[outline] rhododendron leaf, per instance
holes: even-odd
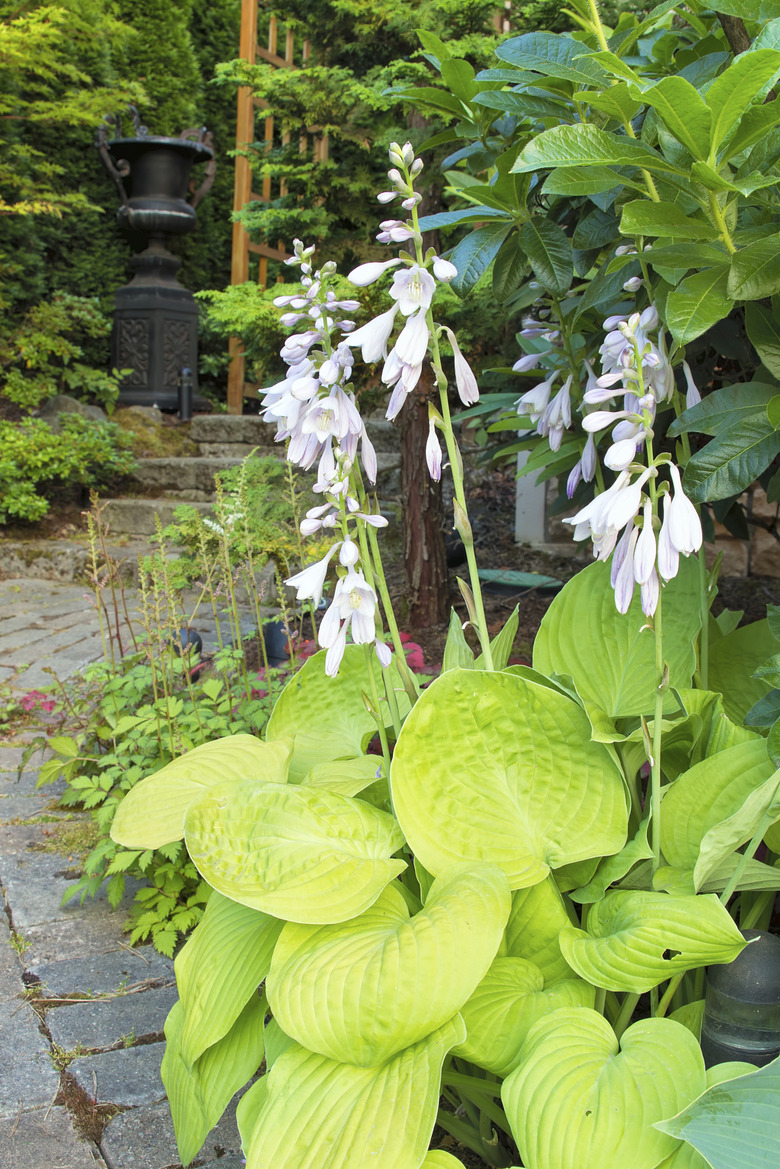
[[[574,978],[574,973],[561,954],[559,936],[562,929],[572,925],[556,883],[550,878],[536,885],[513,893],[511,910],[505,933],[505,948],[507,956],[528,960],[538,967],[546,984],[561,979]]]
[[[656,1127],[695,1146],[713,1169],[776,1169],[780,1144],[780,1060],[776,1060],[747,1075],[740,1075],[737,1070],[742,1064],[727,1064],[728,1073],[738,1076],[710,1086],[706,1092],[677,1115],[657,1123]]]
[[[389,885],[373,905],[354,920],[320,927],[286,924],[278,942],[267,983],[268,1000],[281,1028],[305,1047],[340,1062],[375,1067],[423,1038],[452,1018],[485,975],[500,944],[512,900],[506,877],[497,866],[461,865],[435,880],[422,910],[412,918],[399,890]]]
[[[165,1026],[166,1045],[160,1074],[168,1097],[182,1165],[188,1165],[198,1153],[208,1134],[217,1122],[233,1096],[255,1073],[263,1060],[263,1022],[267,1004],[256,994],[247,1004],[229,1031],[190,1067],[181,1055],[181,1042],[184,1014],[181,1003],[176,1003],[169,1014]]]
[[[564,979],[546,987],[540,969],[532,963],[519,958],[503,957],[496,959],[485,977],[461,1009],[468,1035],[465,1042],[457,1047],[454,1053],[502,1077],[507,1076],[518,1064],[521,1048],[530,1029],[539,1019],[555,1010],[566,1007],[594,1007],[595,988],[579,978]]]
[[[404,843],[395,818],[361,801],[322,789],[270,784],[217,785],[190,806],[185,817],[185,838],[191,858],[209,884],[226,897],[285,920],[315,923],[343,921],[360,913],[375,901],[384,886],[406,867],[403,861],[389,859]]]
[[[780,779],[768,757],[764,740],[758,739],[729,748],[703,760],[682,774],[667,790],[662,805],[661,830],[661,848],[670,865],[693,870],[694,889],[698,891],[709,874],[739,846],[750,839],[773,801]]]
[[[435,876],[462,860],[497,863],[508,875],[512,888],[528,887],[544,879],[551,868],[619,850],[625,841],[627,814],[621,774],[605,746],[590,741],[590,726],[582,708],[564,695],[513,674],[454,669],[436,679],[416,703],[398,738],[391,769],[391,789],[396,814],[413,852]]]
[[[355,758],[332,761],[321,763],[312,768],[302,781],[303,786],[323,788],[349,796],[354,796],[365,790],[381,775],[383,766],[381,757],[374,755],[362,755]]]
[[[275,945],[284,923],[261,912],[225,898],[216,891],[212,891],[202,919],[175,960],[177,986],[185,1017],[180,1040],[181,1056],[189,1066],[206,1050],[225,1035],[268,974]]]
[[[267,1076],[267,1096],[249,1136],[242,1131],[248,1169],[313,1169],[400,1169],[418,1169],[425,1157],[438,1107],[442,1063],[448,1051],[465,1037],[465,1028],[459,1015],[432,1034],[380,1066],[367,1068],[341,1064],[296,1046],[281,1055]]]
[[[111,828],[111,838],[123,846],[153,849],[183,838],[184,816],[187,808],[204,790],[217,784],[236,783],[253,780],[286,784],[293,741],[286,737],[273,744],[267,744],[249,734],[238,734],[202,744],[172,761],[160,770],[140,781],[129,790],[116,810]]]
[[[653,634],[641,609],[638,591],[627,614],[622,615],[616,610],[609,565],[599,561],[578,572],[555,597],[543,619],[534,643],[533,666],[545,674],[570,674],[583,700],[603,710],[611,718],[652,713],[654,709],[655,645]],[[678,575],[664,587],[664,654],[668,664],[670,687],[689,687],[696,664],[695,643],[700,626],[698,570],[695,558],[681,558]],[[670,690],[665,710],[671,711],[677,705]]]
[[[614,891],[592,907],[587,919],[587,932],[569,927],[560,932],[561,953],[572,968],[593,985],[613,990],[642,993],[677,974],[706,964],[731,962],[741,951],[746,943],[731,917],[715,896],[676,896],[640,891]]]
[[[373,653],[368,657],[362,645],[347,645],[337,677],[328,677],[325,672],[326,651],[320,651],[308,659],[279,695],[266,728],[267,742],[290,738],[294,741],[293,757],[290,766],[290,783],[301,783],[314,766],[333,760],[351,758],[362,755],[376,731],[376,721],[367,710],[362,695],[373,692],[368,663],[370,659],[380,693],[384,692],[383,674],[387,674],[394,689],[402,717],[409,709],[409,702],[394,664],[385,672]]]
[[[620,1046],[610,1025],[600,1014],[588,1009],[563,1009],[539,1021],[529,1032],[517,1069],[505,1080],[501,1095],[524,1164],[530,1169],[650,1169],[677,1149],[674,1140],[658,1132],[652,1125],[689,1102],[703,1090],[705,1082],[704,1063],[698,1043],[687,1029],[667,1019],[647,1019],[634,1024],[624,1033]]]

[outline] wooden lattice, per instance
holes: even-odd
[[[292,30],[283,26],[273,15],[266,16],[257,0],[242,0],[240,57],[253,65],[259,58],[278,68],[296,68],[298,64],[305,65],[310,57],[310,42],[306,39],[297,50]],[[244,283],[250,279],[250,257],[258,257],[257,280],[259,285],[266,286],[269,259],[283,261],[288,257],[281,240],[276,246],[254,243],[241,223],[235,221],[233,228],[231,284]],[[258,113],[268,104],[254,96],[249,86],[239,87],[237,105],[236,150],[245,152],[257,139],[255,127]],[[251,162],[240,152],[235,161],[234,210],[239,211],[251,201],[270,201],[274,196],[271,176],[264,176],[260,192],[253,191]],[[230,344],[227,405],[230,413],[241,413],[245,394],[245,363],[240,339],[232,338]],[[277,134],[272,117],[265,115],[262,139],[270,151],[275,139],[284,146],[290,141],[289,133]],[[314,133],[313,138],[314,161],[324,161],[328,156],[328,137]],[[264,31],[265,44],[259,43],[258,20],[268,27]],[[309,135],[303,134],[300,141],[301,153],[309,149]],[[278,187],[278,196],[287,194],[283,180]]]

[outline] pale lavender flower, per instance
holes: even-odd
[[[538,434],[547,435],[550,448],[553,452],[557,452],[560,448],[564,431],[571,426],[571,410],[570,389],[573,377],[570,373],[558,392],[546,408],[538,425]]]
[[[632,601],[636,583],[633,568],[634,549],[639,535],[639,530],[634,526],[629,532],[625,555],[615,575],[614,586],[615,603],[618,610],[621,614],[627,613]]]
[[[350,569],[345,576],[340,578],[337,582],[332,603],[323,617],[318,633],[319,644],[329,651],[326,657],[326,673],[330,676],[336,676],[345,649],[347,631],[351,632],[352,640],[357,644],[368,644],[375,641],[375,627],[376,595],[363,576],[362,572]]]
[[[394,273],[392,286],[389,290],[389,295],[398,302],[399,309],[405,317],[420,312],[425,313],[430,306],[436,286],[436,282],[426,270],[415,264],[398,272]]]
[[[666,581],[673,579],[677,574],[679,567],[679,552],[673,545],[670,534],[669,513],[670,498],[668,494],[662,496],[664,515],[658,541],[657,563],[660,576]]]
[[[520,358],[513,364],[512,368],[513,372],[524,373],[539,367],[540,354],[526,354]]]
[[[367,262],[356,267],[348,276],[349,281],[358,287],[365,287],[376,281],[389,269],[395,267],[402,262],[398,257],[384,262]]]
[[[479,390],[476,378],[469,364],[463,355],[458,344],[456,336],[451,329],[445,327],[444,331],[447,335],[453,350],[456,386],[460,399],[465,406],[475,405],[479,400]]]
[[[547,379],[533,387],[519,398],[516,404],[517,415],[528,414],[530,423],[537,423],[546,409],[554,383],[560,375],[561,370],[554,370]]]
[[[674,548],[681,554],[687,556],[701,547],[703,539],[700,519],[695,507],[687,497],[683,490],[678,469],[674,463],[669,463],[669,470],[674,486],[674,492],[665,519],[669,526],[669,537]]]
[[[641,605],[644,613],[648,616],[653,616],[657,607],[660,594],[660,584],[658,574],[654,567],[649,579],[640,585]]]
[[[334,544],[323,559],[309,566],[285,581],[286,586],[295,588],[297,600],[311,599],[316,606],[320,601],[329,565],[334,553],[340,546],[340,542]]]
[[[689,409],[701,401],[701,395],[695,383],[688,363],[684,360],[683,369],[687,385],[686,400],[686,408]]]
[[[392,332],[398,308],[397,303],[391,309],[370,321],[350,334],[348,342],[349,346],[360,346],[364,363],[370,363],[375,362],[387,356],[387,343]]]
[[[436,279],[444,283],[448,283],[457,276],[457,269],[455,265],[449,261],[436,256],[433,262],[433,272]]]
[[[646,499],[643,511],[643,525],[636,544],[633,568],[635,580],[640,584],[645,584],[650,578],[655,569],[656,557],[656,541],[653,526],[653,513],[651,501]]]
[[[441,480],[442,466],[442,453],[441,446],[436,431],[435,419],[432,416],[429,420],[429,432],[426,444],[426,461],[431,479],[437,482]]]

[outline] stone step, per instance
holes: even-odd
[[[182,498],[186,496],[203,501],[213,498],[215,474],[239,465],[242,457],[211,457],[197,456],[177,458],[144,458],[139,460],[137,468],[132,477],[134,484],[145,489],[154,489],[162,493],[175,493],[175,498]],[[199,491],[200,496],[191,494]]]
[[[210,502],[178,499],[152,499],[125,498],[107,501],[103,513],[103,519],[108,524],[111,535],[153,536],[157,531],[157,519],[164,528],[173,521],[175,509],[183,503],[189,503],[204,515],[210,513],[212,505]]]
[[[0,540],[0,579],[20,578],[63,582],[67,583],[87,581],[90,569],[89,549],[86,540],[81,541],[73,540],[32,539],[22,541]],[[108,553],[120,566],[120,574],[124,583],[135,584],[137,579],[138,556],[145,556],[157,550],[157,546],[143,540],[128,541],[123,534],[121,542],[115,543],[109,538],[107,545]]]
[[[264,448],[261,453],[268,454],[274,447],[275,427],[264,421],[259,415],[196,415],[191,422],[190,436],[205,455],[224,456],[230,453],[227,448],[234,444],[241,446],[241,455],[250,454],[255,447]],[[399,432],[395,426],[384,418],[366,418],[366,427],[370,440],[378,451],[393,451],[399,449]]]

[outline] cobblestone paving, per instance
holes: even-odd
[[[40,752],[21,769],[25,742],[0,743],[0,1028],[0,1167],[9,1169],[170,1169],[179,1165],[170,1112],[160,1078],[164,1019],[176,997],[173,963],[148,947],[129,949],[120,929],[125,914],[111,911],[103,895],[94,900],[62,899],[74,879],[67,857],[45,850],[53,820],[63,813],[55,806],[61,786],[36,787]],[[103,654],[97,613],[85,588],[45,580],[0,580],[0,680],[23,692],[52,685],[52,671],[64,682]],[[241,1169],[240,1146],[233,1105],[210,1135],[193,1165],[216,1169]]]

